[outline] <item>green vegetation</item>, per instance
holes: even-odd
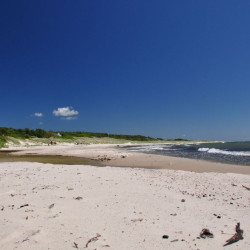
[[[45,138],[49,138],[49,137],[53,136],[54,132],[52,131],[46,131],[41,129],[31,130],[29,128],[21,129],[17,129],[2,127],[0,127],[0,136],[4,137],[7,136],[8,136],[20,139],[27,139],[31,137]]]
[[[46,131],[42,129],[38,129],[34,130],[28,128],[22,129],[16,129],[12,128],[0,127],[0,147],[3,147],[7,141],[11,141],[15,144],[18,144],[18,141],[14,139],[29,139],[35,142],[41,142],[46,143],[49,138],[53,138],[62,142],[68,142],[72,143],[77,142],[81,143],[87,141],[87,143],[90,143],[90,138],[97,143],[101,143],[103,142],[102,138],[106,140],[103,141],[112,143],[111,139],[115,139],[116,143],[119,141],[121,144],[123,140],[128,141],[146,142],[153,141],[160,141],[164,139],[159,138],[155,138],[139,135],[126,135],[114,134],[102,133],[88,132],[78,131],[74,132],[56,131]],[[84,139],[83,141],[79,138]],[[39,138],[39,140],[36,139]]]
[[[7,141],[5,137],[4,136],[0,136],[0,148],[5,146],[5,145]]]
[[[73,132],[59,131],[48,131],[41,129],[37,129],[33,130],[28,128],[22,129],[16,129],[12,128],[0,127],[0,147],[5,147],[7,142],[13,144],[11,145],[16,145],[20,144],[20,139],[24,144],[29,145],[29,143],[37,145],[46,144],[51,140],[56,140],[57,142],[64,143],[88,144],[93,143],[123,143],[133,141],[139,143],[148,142],[181,141],[188,141],[183,139],[168,140],[164,140],[161,138],[155,138],[146,136],[138,135],[125,135],[115,134],[101,133],[78,131]]]
[[[81,131],[74,132],[70,132],[58,131],[55,133],[59,133],[62,137],[63,138],[70,138],[68,139],[79,137],[83,137],[94,138],[94,137],[98,138],[102,138],[106,137],[110,138],[134,141],[149,141],[160,140],[164,140],[160,138],[155,139],[157,138],[148,137],[140,135],[125,135],[113,134],[103,133],[85,132],[79,132]]]
[[[57,137],[61,137],[67,139],[72,139],[78,137],[86,137],[91,138],[95,137],[99,138],[108,137],[118,139],[122,139],[136,141],[145,141],[162,140],[164,139],[159,138],[155,139],[157,138],[148,137],[140,135],[128,135],[110,134],[104,133],[84,132],[78,131],[74,132],[56,131],[46,131],[42,129],[30,130],[29,128],[21,129],[16,129],[10,128],[0,127],[0,136],[4,137],[6,136],[10,136],[15,138],[26,139],[33,137],[44,138]]]

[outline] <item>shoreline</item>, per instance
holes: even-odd
[[[124,144],[95,144],[91,145],[86,145],[42,146],[34,147],[30,148],[12,147],[8,149],[0,150],[5,152],[17,150],[10,155],[48,155],[63,156],[80,157],[100,162],[101,165],[114,167],[118,167],[162,169],[167,169],[188,171],[200,173],[210,172],[225,173],[234,173],[250,175],[250,166],[222,163],[203,160],[184,158],[139,152],[132,152],[126,149]]]

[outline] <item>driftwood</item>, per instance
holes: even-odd
[[[25,205],[21,205],[19,208],[19,209],[30,205],[28,204],[23,204]]]
[[[250,188],[243,185],[241,186],[243,187],[250,191]]]
[[[132,222],[139,222],[143,221],[143,218],[140,218],[136,219],[131,219]]]
[[[175,239],[171,241],[169,242],[176,242],[180,240],[177,239]]]
[[[222,246],[226,246],[234,243],[238,241],[243,239],[243,230],[240,229],[240,223],[237,223],[236,227],[235,228],[236,233],[229,239],[225,242],[227,243]]]
[[[85,247],[87,248],[90,242],[91,243],[93,241],[97,241],[100,236],[101,238],[101,235],[97,233],[98,234],[94,237],[88,240],[88,242],[87,242]]]

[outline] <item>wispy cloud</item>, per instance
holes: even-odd
[[[75,110],[71,107],[67,106],[69,107],[66,107],[58,108],[52,112],[54,116],[61,116],[63,120],[73,120],[77,119],[77,114],[78,116],[79,112]]]
[[[79,117],[73,116],[75,117],[70,116],[69,117],[63,118],[61,119],[70,120],[75,120]]]
[[[35,115],[33,116],[39,117],[43,117],[43,113],[39,113],[37,112],[33,114]]]

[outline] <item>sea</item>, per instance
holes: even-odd
[[[245,141],[243,142],[224,142],[202,143],[194,143],[194,142],[166,144],[156,144],[144,145],[128,146],[125,148],[131,151],[142,152],[153,154],[166,155],[175,157],[179,157],[195,159],[205,160],[224,163],[244,165],[250,165],[250,141]]]

